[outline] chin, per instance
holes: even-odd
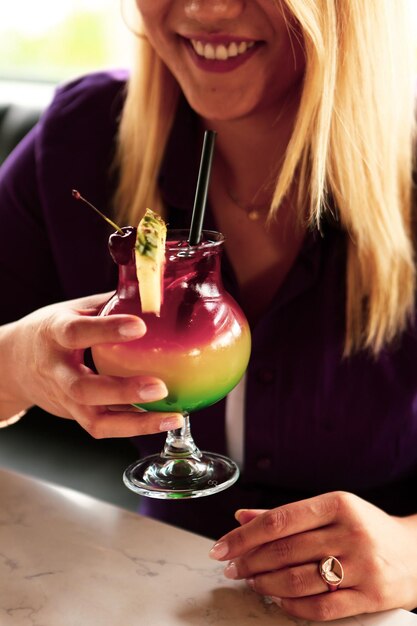
[[[187,99],[192,109],[201,117],[207,120],[221,122],[238,120],[246,117],[255,110],[255,108],[241,102],[235,103],[231,102],[229,97],[224,96],[220,100],[213,102],[201,101],[201,99]]]

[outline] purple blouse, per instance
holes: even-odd
[[[394,514],[417,512],[417,330],[411,327],[394,346],[384,351],[377,360],[364,351],[343,359],[346,248],[345,233],[332,224],[324,224],[322,234],[309,232],[296,261],[267,311],[253,329],[253,348],[247,375],[245,437],[245,463],[242,477],[234,487],[217,495],[190,501],[160,501],[141,498],[141,511],[214,538],[234,526],[233,511],[241,507],[269,507],[338,488],[354,492]],[[37,308],[53,302],[115,289],[118,271],[107,252],[107,241],[110,231],[106,223],[71,197],[73,187],[111,216],[117,174],[112,166],[118,121],[123,103],[126,73],[95,73],[61,87],[41,120],[0,168],[0,222],[3,226],[0,265],[3,296],[0,314],[2,323],[14,320]],[[185,102],[181,102],[159,177],[160,187],[169,210],[170,227],[189,227],[202,138],[197,118]],[[224,400],[194,415],[192,425],[197,444],[203,449],[225,452]],[[160,449],[164,437],[156,435],[132,439],[143,454]],[[239,302],[237,283],[227,256],[223,257],[223,279],[227,288]],[[217,227],[209,209],[205,227]]]

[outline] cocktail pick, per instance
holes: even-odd
[[[196,190],[188,242],[191,246],[198,245],[200,241],[206,205],[208,188],[210,177],[212,161],[216,136],[217,132],[210,130],[205,131]]]
[[[72,195],[76,200],[80,200],[86,204],[91,208],[98,214],[109,224],[117,231],[123,235],[123,231],[118,225],[105,215],[91,203],[81,195],[79,191],[75,189],[72,190]]]

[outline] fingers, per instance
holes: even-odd
[[[358,590],[354,589],[340,589],[332,594],[328,592],[313,596],[300,598],[278,598],[278,604],[288,613],[296,617],[308,620],[324,622],[369,612],[369,602],[364,594]]]
[[[80,314],[84,314],[91,315],[97,314],[104,305],[114,295],[114,291],[104,293],[91,295],[80,298],[75,299],[61,303],[66,307],[69,305]]]
[[[263,575],[260,575],[248,580],[249,586],[256,592],[263,595],[276,596],[283,598],[298,598],[320,594],[328,591],[327,586],[318,573],[317,567],[317,563],[309,563],[304,565],[295,567],[288,568]]]
[[[49,323],[48,330],[52,338],[62,347],[66,349],[75,350],[85,349],[100,343],[117,343],[129,341],[142,337],[146,331],[145,323],[138,317],[131,315],[115,315],[99,317],[74,315],[66,311],[53,316]]]
[[[262,573],[270,572],[291,566],[313,562],[318,563],[325,554],[339,553],[340,537],[331,527],[326,529],[302,533],[267,543],[247,553],[242,557],[233,559],[225,569],[225,574],[228,578],[247,579]],[[318,576],[316,564],[316,575]]]
[[[88,432],[95,438],[118,437],[126,437],[157,433],[182,427],[184,422],[182,415],[177,413],[160,413],[135,410],[129,403],[144,403],[159,400],[167,396],[168,391],[163,381],[152,376],[124,377],[97,375],[82,364],[75,365],[64,361],[54,368],[54,402],[62,408],[57,414],[75,419]]]
[[[245,524],[254,519],[266,511],[265,509],[238,509],[235,514],[235,518],[241,525]]]
[[[120,377],[93,374],[82,365],[80,369],[87,370],[88,374],[80,375],[77,371],[69,375],[67,367],[60,378],[61,388],[72,402],[82,405],[92,406],[99,405],[103,406],[133,403],[144,403],[161,400],[169,394],[164,382],[157,378],[149,376],[133,377]]]
[[[323,580],[319,572],[318,562],[314,561],[291,567],[289,567],[254,576],[247,579],[248,583],[253,590],[260,594],[265,595],[278,596],[283,598],[311,596],[329,591],[327,583]],[[355,562],[350,558],[343,556],[343,562],[345,571],[345,575],[337,591],[348,588],[355,588],[361,584],[361,573],[355,566]]]
[[[372,608],[368,597],[355,586],[360,582],[348,574],[348,581],[344,580],[336,592],[331,593],[319,575],[317,563],[309,563],[299,566],[285,569],[248,580],[248,584],[256,593],[269,596],[287,612],[292,615],[300,618],[317,621],[325,621],[334,620],[375,610],[377,607]],[[347,571],[351,574],[356,572],[352,563],[344,559]]]
[[[305,531],[314,529],[331,523],[336,519],[339,504],[337,494],[325,494],[319,496],[273,509],[259,515],[239,528],[232,531],[219,540],[213,547],[210,553],[211,558],[223,560],[240,556],[264,543]]]
[[[127,412],[142,413],[146,412],[146,410],[139,407],[131,404],[116,404],[114,405],[108,405],[107,408],[109,411],[120,412]]]
[[[83,411],[79,413],[75,410],[73,412],[75,418],[82,427],[92,436],[97,439],[127,437],[139,436],[158,433],[183,427],[184,419],[182,415],[177,413],[135,412],[128,411],[124,412],[115,412],[108,409],[95,408],[88,411]]]
[[[400,606],[415,606],[415,586],[412,592],[413,601],[409,604],[408,575],[403,576],[396,566],[399,554],[391,558],[389,538],[397,533],[393,518],[356,496],[342,492],[335,492],[278,508],[270,512],[241,510],[237,512],[236,518],[242,526],[223,537],[213,548],[211,556],[219,560],[231,559],[225,570],[227,578],[245,579],[255,592],[272,597],[286,612],[299,618],[316,621],[329,621],[363,613],[379,611]],[[331,554],[341,560],[342,571],[335,569],[333,578],[329,576],[330,585],[322,580],[319,565],[322,558]],[[342,579],[337,588],[338,577],[341,573]]]

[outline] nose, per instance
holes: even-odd
[[[201,22],[214,22],[218,20],[229,19],[235,19],[242,13],[246,0],[185,0],[185,13],[188,18]]]

